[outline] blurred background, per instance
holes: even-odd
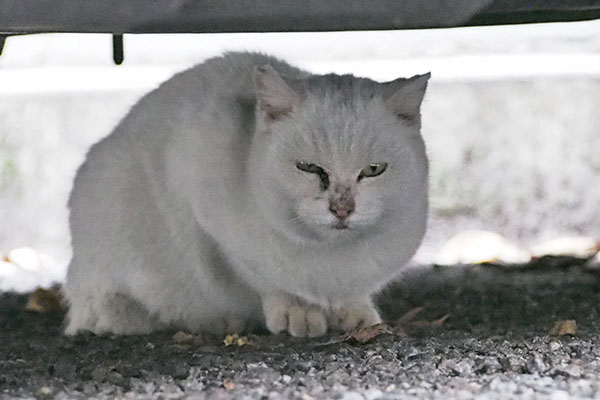
[[[526,253],[538,244],[559,237],[600,237],[600,21],[583,22],[425,30],[311,33],[197,34],[124,35],[125,62],[120,67],[112,64],[111,35],[91,34],[46,34],[9,37],[0,60],[0,255],[6,256],[13,249],[25,246],[47,255],[60,278],[71,256],[66,204],[74,175],[89,146],[108,133],[139,97],[182,69],[229,50],[260,51],[275,55],[315,73],[351,73],[382,81],[429,71],[433,72],[423,109],[423,130],[431,163],[431,212],[429,232],[415,260],[424,264],[437,261],[448,239],[468,229],[494,231]]]

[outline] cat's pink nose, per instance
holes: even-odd
[[[350,205],[349,203],[343,204],[337,204],[332,202],[329,206],[329,211],[340,220],[345,220],[348,216],[354,212],[354,206],[353,201]]]

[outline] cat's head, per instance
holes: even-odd
[[[430,74],[383,83],[347,75],[317,75],[302,79],[293,79],[281,76],[270,65],[255,69],[255,83],[257,100],[256,121],[257,130],[253,145],[255,155],[249,172],[256,182],[255,194],[262,210],[271,224],[281,232],[299,241],[330,241],[343,240],[353,236],[383,229],[404,213],[413,213],[423,209],[414,202],[426,202],[427,186],[427,163],[424,146],[420,134],[420,108]]]

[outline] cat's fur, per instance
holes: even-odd
[[[264,324],[272,332],[288,331],[292,336],[318,336],[330,329],[344,330],[381,321],[370,297],[390,281],[412,256],[424,235],[427,210],[428,166],[420,130],[420,108],[429,74],[382,84],[348,75],[311,75],[274,58],[253,53],[230,53],[180,73],[141,99],[108,137],[93,146],[77,174],[70,200],[73,254],[65,290],[70,305],[66,334],[85,330],[126,334],[169,328],[218,333],[238,331],[255,324]],[[318,175],[298,169],[298,161],[317,164],[329,173],[329,184],[325,189]],[[371,163],[389,163],[382,175],[358,180],[359,172]],[[351,203],[352,213],[341,223],[329,208]]]

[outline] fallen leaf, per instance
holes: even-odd
[[[62,297],[58,289],[45,289],[39,288],[29,295],[25,309],[25,310],[30,312],[45,313],[60,310],[62,307]]]
[[[410,326],[419,329],[432,328],[436,328],[440,326],[449,318],[449,314],[446,314],[440,318],[433,320],[429,321],[425,320],[419,320],[410,322]]]
[[[426,308],[422,307],[415,307],[407,312],[398,319],[396,325],[396,330],[404,332],[402,326],[410,330],[412,328],[421,330],[429,328],[436,328],[440,326],[448,319],[450,315],[446,314],[438,319],[432,320],[414,320]]]
[[[394,334],[392,328],[386,324],[380,323],[374,325],[355,329],[351,331],[344,337],[343,341],[351,341],[360,343],[364,344],[381,335],[386,334]]]
[[[404,338],[408,337],[408,335],[404,329],[400,326],[396,326],[393,330],[393,334],[399,337]]]
[[[559,336],[572,335],[576,335],[577,327],[576,320],[561,320],[556,322],[550,331],[550,335]]]
[[[416,316],[422,312],[425,308],[421,306],[420,307],[416,307],[408,311],[403,315],[399,318],[397,322],[398,324],[407,323],[414,320]]]
[[[225,345],[225,346],[229,346],[234,345],[240,347],[245,345],[249,343],[248,340],[249,339],[245,336],[240,336],[239,334],[235,333],[233,334],[227,335],[223,341]]]
[[[183,331],[179,331],[174,334],[172,338],[175,342],[180,343],[186,343],[191,342],[194,338],[195,337],[191,334]]]

